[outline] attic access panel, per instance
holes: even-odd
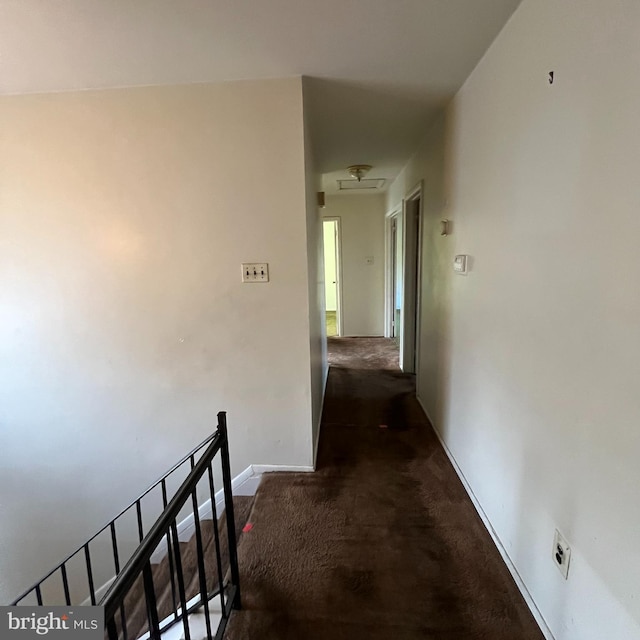
[[[385,179],[366,179],[366,178],[359,181],[355,179],[337,180],[339,191],[356,190],[377,190],[382,189],[386,181]]]

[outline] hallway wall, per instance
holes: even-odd
[[[640,130],[636,122],[640,107],[640,5],[632,0],[566,0],[525,0],[389,191],[389,209],[421,178],[425,180],[424,260],[419,397],[557,640],[640,639],[640,500],[640,443],[638,389],[640,353],[640,262],[635,257],[640,239]],[[573,548],[568,581],[563,579],[551,560],[554,528],[561,530]],[[452,260],[456,253],[470,254],[471,268],[467,276],[453,275]],[[452,220],[452,236],[439,237],[438,220]],[[547,81],[550,70],[556,71],[553,86]]]
[[[307,245],[308,300],[309,321],[310,375],[313,464],[315,465],[326,381],[328,372],[324,297],[325,299],[323,239],[322,219],[318,205],[317,192],[321,190],[321,177],[316,168],[314,152],[314,141],[311,135],[308,110],[305,106],[308,100],[308,78],[302,78],[303,98],[305,185],[305,202]]]
[[[319,279],[307,259],[314,237],[315,207],[306,221],[302,85],[299,79],[0,97],[0,167],[0,435],[0,602],[6,602],[78,546],[214,428],[216,411],[228,410],[233,473],[238,474],[250,464],[313,465],[312,422],[321,409],[317,393],[322,364],[320,328],[309,294],[309,281]],[[241,284],[241,262],[268,261],[271,281],[267,284]]]
[[[341,234],[342,287],[342,336],[384,336],[384,232],[385,198],[383,194],[376,195],[326,195],[326,206],[322,211],[322,217],[339,217]],[[367,257],[373,258],[373,264],[367,264]]]

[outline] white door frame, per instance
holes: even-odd
[[[419,373],[421,290],[422,255],[423,203],[423,184],[421,180],[414,188],[407,192],[401,203],[386,214],[385,237],[385,337],[393,337],[392,323],[395,313],[394,286],[395,274],[393,269],[392,224],[394,217],[400,225],[401,239],[403,249],[402,262],[402,302],[400,312],[400,327],[399,363],[402,370],[409,373]],[[418,216],[417,224],[408,224],[413,214]],[[410,208],[418,201],[420,206],[415,211]]]
[[[392,226],[395,218],[396,224],[400,221],[403,212],[401,204],[387,213],[385,217],[385,309],[384,332],[385,337],[389,338],[393,337],[393,325],[395,313],[395,306],[394,291],[395,277],[393,259],[394,252]]]
[[[342,245],[341,218],[338,216],[327,216],[322,218],[322,223],[332,221],[336,223],[336,236],[335,240],[336,262],[336,313],[337,335],[342,337],[343,333],[343,324],[342,311],[343,307],[342,290]],[[324,260],[324,246],[323,248],[323,262]],[[325,311],[326,309],[326,298],[325,300]]]
[[[403,200],[402,210],[403,214],[403,244],[404,248],[403,257],[403,283],[402,328],[400,344],[400,368],[407,373],[415,373],[419,372],[420,331],[422,252],[423,209],[423,182],[421,181],[406,194]],[[416,224],[411,220],[413,216],[417,217]]]

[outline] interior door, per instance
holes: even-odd
[[[340,300],[339,273],[339,228],[338,221],[334,219],[323,220],[325,293],[326,329],[326,334],[328,337],[341,335]]]
[[[392,218],[391,226],[392,274],[392,331],[392,336],[396,341],[399,346],[401,344],[403,328],[402,316],[403,302],[403,281],[404,277],[403,270],[403,244],[402,221],[401,216],[397,215]]]

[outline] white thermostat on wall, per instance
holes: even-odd
[[[467,272],[468,255],[456,255],[454,259],[454,271],[458,274],[462,275],[466,275],[468,271]]]

